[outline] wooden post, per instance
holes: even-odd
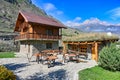
[[[96,61],[98,61],[98,43],[96,41],[92,46],[92,59]]]
[[[67,52],[67,43],[63,42],[63,54],[64,56]]]
[[[30,44],[28,44],[28,53],[30,53]]]
[[[95,60],[98,61],[98,43],[96,41],[95,46]]]

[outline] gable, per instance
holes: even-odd
[[[13,31],[19,31],[18,28],[21,23],[25,21],[26,22],[30,24],[33,23],[41,25],[47,25],[51,27],[53,26],[54,27],[62,28],[66,28],[66,26],[60,22],[54,19],[47,16],[42,16],[31,13],[25,12],[19,12],[19,13],[16,23],[15,30]]]

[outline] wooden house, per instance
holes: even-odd
[[[46,16],[37,15],[32,13],[26,12],[22,12],[20,11],[18,15],[17,22],[16,20],[16,25],[14,31],[15,32],[19,33],[19,37],[18,35],[15,39],[15,41],[20,42],[20,53],[27,53],[31,54],[39,52],[46,49],[58,49],[59,47],[59,42],[62,38],[62,33],[61,35],[62,29],[62,28],[66,28],[63,24],[56,20],[50,17]]]
[[[117,36],[113,35],[109,35],[105,33],[82,33],[76,36],[68,37],[63,37],[63,49],[64,53],[67,53],[67,50],[71,50],[80,52],[88,55],[88,59],[92,59],[97,61],[98,59],[100,50],[105,46],[110,44],[112,42],[118,41],[119,39]]]

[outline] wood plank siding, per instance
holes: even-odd
[[[15,40],[32,40],[30,39],[35,40],[45,40],[43,39],[50,40],[58,40],[62,38],[62,36],[61,38],[62,34],[60,34],[60,30],[61,32],[62,28],[66,28],[63,24],[59,22],[52,18],[45,16],[39,16],[32,13],[23,12],[19,12],[18,18],[16,22],[16,26],[15,27],[14,32],[19,32],[19,36],[16,37]]]
[[[37,33],[29,33],[25,34],[22,34],[16,37],[15,36],[15,40],[43,40],[48,39],[46,40],[52,39],[53,40],[57,40],[61,39],[61,36],[54,35],[48,36],[50,35],[37,34],[39,33],[35,34]]]

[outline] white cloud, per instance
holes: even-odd
[[[55,12],[59,15],[63,14],[63,11],[57,11]]]
[[[111,24],[105,21],[102,21],[97,18],[92,18],[84,20],[86,21],[80,22],[81,18],[79,17],[77,17],[73,20],[65,22],[65,26],[66,25],[70,27],[79,27],[85,25],[97,24],[101,25],[105,25],[106,26],[111,25]],[[78,22],[78,20],[79,20],[79,21]]]
[[[52,11],[56,9],[56,7],[51,3],[45,3],[43,6],[44,10],[48,11]]]
[[[79,24],[81,23],[77,22],[68,21],[64,24],[70,27],[73,27],[81,25]]]
[[[63,11],[62,11],[58,9],[57,9],[55,5],[51,3],[44,3],[42,7],[48,14],[54,16],[58,15],[62,15],[63,13]]]
[[[118,7],[116,8],[111,10],[106,13],[110,14],[110,17],[115,20],[120,19],[120,7]]]
[[[80,21],[81,19],[81,17],[77,17],[72,21]]]
[[[66,16],[63,11],[58,8],[57,5],[52,4],[54,3],[48,2],[46,4],[44,0],[31,0],[33,1],[33,5],[34,4],[41,9],[43,9],[47,14],[48,15],[49,15],[61,21],[65,21],[67,19],[65,18]]]
[[[75,19],[65,22],[65,26],[66,25],[70,27],[78,26],[82,23],[78,22],[81,20],[81,17],[76,17]]]
[[[84,25],[91,24],[97,24],[106,25],[110,25],[108,22],[99,20],[98,18],[92,18],[94,17],[91,18],[86,20],[82,23],[80,23]]]

